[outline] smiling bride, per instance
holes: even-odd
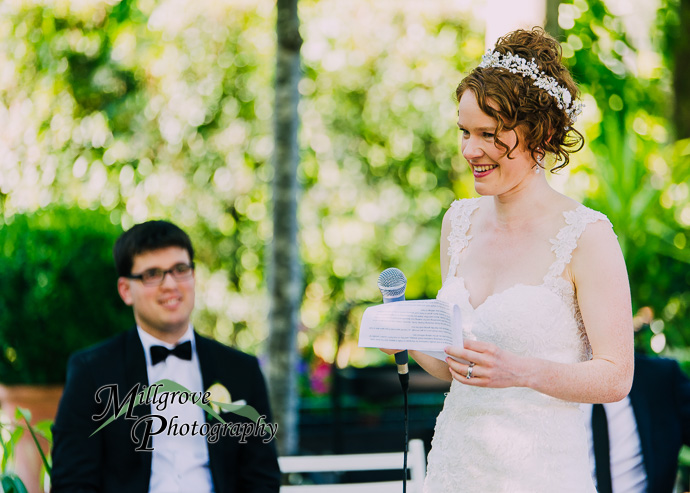
[[[552,172],[568,164],[569,153],[581,149],[584,137],[572,127],[581,108],[577,87],[561,60],[561,45],[538,27],[530,31],[520,30],[505,35],[456,89],[462,153],[470,168],[479,198],[456,200],[445,215],[441,238],[441,268],[445,277],[438,298],[458,305],[462,311],[464,347],[448,347],[445,363],[412,350],[411,354],[428,373],[453,383],[436,425],[425,484],[425,492],[595,492],[589,464],[584,418],[578,404],[619,401],[630,391],[633,369],[633,347],[631,301],[626,269],[617,238],[607,217],[553,190],[545,178],[546,163],[555,163]],[[470,362],[465,365],[450,357]]]

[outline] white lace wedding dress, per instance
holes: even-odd
[[[425,493],[540,493],[595,493],[591,476],[583,417],[578,404],[557,399],[527,388],[510,388],[500,389],[472,387],[453,381],[442,411],[438,417],[428,461],[428,469],[424,489]],[[472,213],[477,209],[479,198],[454,201],[451,207],[450,261],[449,272],[437,298],[459,305],[463,318],[463,334],[465,338],[487,341],[516,354],[566,363],[582,362],[592,356],[572,284],[561,276],[587,224],[600,220],[609,221],[603,214],[582,206],[564,213],[565,224],[551,241],[555,259],[540,285],[518,284],[490,296],[475,309],[469,302],[469,294],[462,278],[456,276],[459,256],[471,239],[467,234]]]

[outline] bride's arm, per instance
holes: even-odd
[[[588,226],[583,233],[573,254],[571,269],[579,306],[588,338],[592,347],[593,360],[576,365],[576,372],[573,376],[577,381],[572,390],[575,398],[569,399],[581,402],[614,402],[623,398],[629,393],[632,383],[634,363],[634,343],[631,300],[629,282],[623,256],[615,234],[607,222],[599,221]],[[535,390],[548,389],[547,383],[534,378]],[[559,373],[559,377],[564,379],[563,386],[568,386],[569,377]]]
[[[451,382],[453,378],[449,370],[448,364],[443,361],[420,352],[412,350],[408,352],[421,367],[429,374],[443,381]]]
[[[466,380],[467,366],[450,360],[451,373],[456,380],[469,385],[489,387],[508,387],[517,386],[528,387],[548,395],[569,401],[593,403],[618,401],[627,395],[631,387],[634,361],[632,313],[628,277],[620,247],[613,232],[607,223],[600,221],[587,226],[579,241],[570,264],[570,273],[575,284],[578,303],[593,353],[592,360],[580,363],[566,364],[541,359],[522,357],[498,348],[493,344],[477,341],[465,341],[465,348],[448,348],[448,353],[474,362],[473,378]]]

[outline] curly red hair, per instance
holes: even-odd
[[[563,109],[558,107],[558,101],[545,90],[535,86],[532,79],[497,67],[477,67],[461,81],[456,91],[457,102],[468,88],[473,92],[482,111],[498,121],[494,139],[497,146],[504,148],[508,157],[520,144],[520,133],[524,137],[526,149],[530,152],[535,162],[547,152],[553,153],[560,164],[553,167],[552,172],[562,169],[570,162],[569,154],[580,150],[584,144],[584,136],[571,126],[570,118]],[[562,50],[560,44],[540,27],[529,30],[519,29],[499,38],[494,49],[496,53],[517,55],[527,60],[534,59],[541,71],[557,80],[559,85],[566,88],[574,100],[579,97],[579,91],[569,71],[562,63]],[[515,130],[517,138],[515,146],[511,149],[497,137],[502,130]]]

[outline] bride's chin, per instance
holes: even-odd
[[[480,195],[483,196],[492,196],[497,194],[484,185],[475,181],[474,187],[476,192]]]

